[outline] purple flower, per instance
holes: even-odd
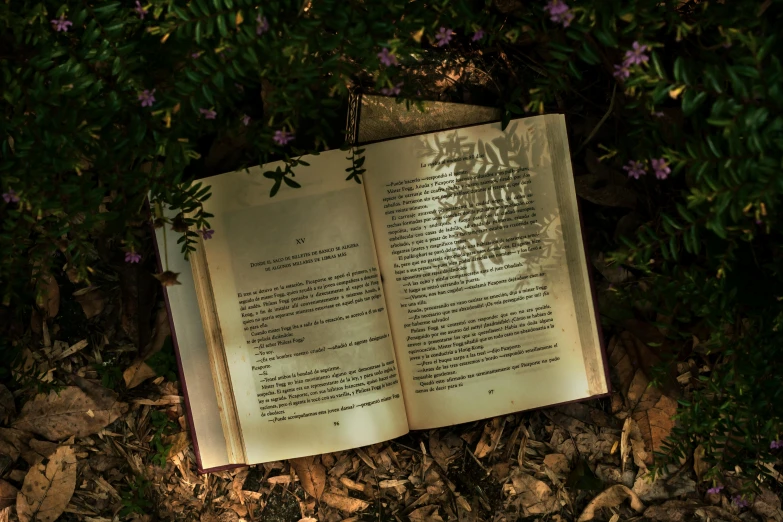
[[[210,119],[214,120],[215,119],[217,114],[215,110],[209,109],[200,108],[199,111],[206,119]]]
[[[480,40],[484,38],[486,32],[482,29],[478,29],[474,34],[471,41],[475,42]]]
[[[283,146],[294,140],[294,134],[288,132],[284,130],[278,130],[274,132],[273,140],[277,145]]]
[[[658,112],[654,112],[653,115],[654,116],[657,118],[659,118],[664,117],[664,113],[660,111],[656,111]]]
[[[639,179],[639,177],[646,174],[643,162],[630,160],[627,165],[622,168],[628,172],[629,177],[634,177],[635,179]]]
[[[440,47],[447,45],[451,40],[454,34],[454,32],[450,29],[444,28],[446,27],[441,27],[438,33],[435,35],[436,45]]]
[[[19,202],[20,199],[16,193],[12,188],[9,188],[7,192],[2,194],[2,196],[3,200],[7,203],[15,203]]]
[[[258,24],[256,30],[257,35],[261,35],[268,31],[270,27],[270,25],[266,17],[259,14],[256,20]]]
[[[242,118],[242,121],[245,126],[248,126],[251,120],[251,118],[250,116],[245,114]]]
[[[617,78],[627,79],[630,75],[630,71],[627,64],[623,63],[622,65],[614,65],[615,72],[612,74]]]
[[[142,8],[139,0],[136,0],[136,6],[133,10],[139,15],[139,18],[143,20],[145,16],[148,12],[146,9]]]
[[[664,158],[658,159],[652,159],[651,161],[652,167],[655,171],[656,178],[662,180],[666,179],[671,172],[671,170]]]
[[[389,87],[382,88],[380,91],[383,95],[388,96],[395,96],[401,94],[401,88],[404,82],[399,82],[394,86],[389,88]]]
[[[715,487],[709,488],[707,491],[708,494],[718,494],[723,488],[723,486],[717,486]]]
[[[55,30],[59,32],[67,32],[69,27],[73,25],[73,23],[65,19],[65,14],[61,14],[60,18],[51,20],[50,21],[53,25]]]
[[[631,65],[640,65],[647,62],[649,58],[644,52],[648,49],[646,45],[642,45],[636,40],[631,47],[634,49],[626,51],[625,56],[624,65],[630,66]]]
[[[550,20],[557,23],[562,23],[564,27],[568,27],[573,19],[575,15],[570,11],[570,7],[562,0],[551,0],[545,5],[544,10],[549,12]]]
[[[388,48],[383,48],[377,55],[381,62],[386,66],[391,66],[399,64],[395,55],[389,52]]]
[[[208,240],[211,239],[214,233],[214,230],[205,228],[204,228],[198,232],[200,233],[200,234],[204,240]]]
[[[783,440],[775,440],[770,443],[770,449],[779,449],[783,448]],[[757,224],[761,224],[761,220],[757,220]]]
[[[155,89],[152,89],[152,91],[148,90],[144,90],[141,94],[138,95],[138,100],[141,101],[141,107],[151,107],[156,100],[154,96]]]
[[[739,495],[735,495],[732,499],[732,500],[738,508],[744,508],[749,506],[748,502]]]
[[[139,263],[141,260],[142,256],[134,251],[130,251],[125,253],[125,262],[128,263]]]

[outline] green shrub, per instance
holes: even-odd
[[[653,320],[656,312],[673,318],[667,332],[675,346],[696,364],[691,396],[681,402],[678,427],[666,458],[675,460],[702,443],[716,477],[739,466],[753,482],[779,454],[776,441],[783,436],[780,357],[783,285],[780,219],[783,80],[778,54],[782,1],[593,0],[572,2],[456,1],[436,3],[413,2],[194,0],[104,1],[26,1],[0,3],[3,50],[0,63],[3,85],[0,180],[0,291],[4,305],[30,302],[32,279],[41,272],[67,270],[73,279],[87,280],[96,261],[135,262],[148,253],[139,241],[139,227],[150,220],[144,199],[151,192],[153,219],[165,204],[188,214],[171,225],[209,230],[209,215],[200,210],[209,188],[188,183],[211,168],[203,158],[219,140],[230,140],[238,150],[232,169],[283,157],[289,166],[267,175],[277,180],[273,192],[295,188],[295,169],[299,155],[343,144],[342,119],[350,87],[408,97],[431,93],[429,75],[450,66],[471,68],[484,83],[475,89],[460,82],[441,96],[487,100],[502,106],[506,119],[532,112],[566,112],[570,126],[589,128],[572,146],[574,165],[583,164],[585,151],[602,147],[604,167],[628,172],[628,186],[644,197],[637,211],[643,224],[617,244],[608,233],[595,242],[613,262],[633,270],[645,284],[623,283],[615,295],[637,316]],[[95,248],[95,237],[111,238],[114,255]],[[699,344],[688,343],[697,327],[709,333]],[[190,231],[182,249],[187,252],[197,233]]]

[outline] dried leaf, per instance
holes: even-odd
[[[183,431],[165,438],[165,444],[171,445],[168,455],[168,459],[172,458],[176,455],[190,446],[191,441],[188,432]]]
[[[706,472],[709,470],[709,466],[703,459],[705,455],[705,450],[702,445],[698,445],[694,451],[694,459],[693,468],[698,480],[701,481]]]
[[[75,300],[80,304],[87,319],[90,319],[100,314],[103,310],[105,306],[105,296],[102,291],[95,287],[86,287],[88,288],[81,289],[73,293]]]
[[[73,449],[69,446],[61,446],[51,458],[44,469],[40,466],[32,468],[26,475],[22,489],[17,498],[16,507],[20,522],[52,522],[60,516],[68,505],[75,489],[76,481],[76,459]]]
[[[123,373],[123,378],[128,389],[131,389],[139,385],[144,381],[148,379],[156,376],[156,372],[141,359],[136,359]]]
[[[594,519],[597,509],[615,507],[621,504],[626,500],[630,500],[631,508],[640,513],[644,509],[644,505],[636,494],[629,488],[620,484],[618,484],[610,487],[601,493],[590,502],[580,516],[577,522],[584,522]]]
[[[753,503],[751,506],[751,511],[763,519],[763,520],[779,522],[783,519],[783,510],[781,510],[781,499],[770,490],[762,487],[761,489],[761,493],[755,496]]]
[[[477,458],[483,458],[490,452],[499,439],[501,434],[501,417],[495,417],[485,424],[484,430],[478,442],[474,453]]]
[[[67,386],[58,392],[52,391],[48,394],[40,394],[34,399],[25,404],[19,417],[14,424],[16,428],[38,434],[50,440],[60,440],[72,435],[83,436],[95,433],[114,421],[127,411],[128,405],[117,401],[117,394],[112,391],[90,383],[82,379],[78,379],[86,389],[75,386]]]
[[[50,318],[56,317],[59,311],[60,294],[59,287],[54,277],[50,274],[42,274],[38,279],[36,286],[36,303],[41,310]]]
[[[16,502],[18,491],[14,486],[4,480],[0,480],[0,510],[4,509],[9,506],[13,506]]]
[[[676,412],[676,401],[666,395],[659,389],[650,385],[650,379],[643,369],[654,366],[659,360],[636,336],[627,331],[610,339],[608,351],[610,363],[618,375],[621,389],[625,397],[627,406],[633,419],[637,423],[646,446],[650,449],[644,462],[648,464],[652,464],[652,453],[660,449],[664,440],[669,434],[674,425],[672,417]]]
[[[632,455],[634,463],[641,468],[646,469],[646,461],[648,457],[645,447],[641,432],[634,418],[628,417],[625,421],[622,432],[621,441],[621,461],[622,465],[621,470],[625,471],[628,458]]]
[[[543,461],[545,465],[549,467],[553,471],[558,474],[567,474],[570,468],[569,462],[566,456],[562,454],[558,453],[550,454],[545,456]]]
[[[332,493],[325,493],[321,496],[321,500],[329,506],[349,514],[366,509],[371,505],[367,502],[359,499],[337,495]]]
[[[443,469],[447,469],[450,461],[454,459],[462,446],[462,439],[450,432],[441,437],[440,430],[432,430],[429,439],[429,450],[432,457],[440,464]]]
[[[558,503],[549,486],[545,483],[517,470],[511,477],[514,490],[519,498],[521,504],[525,511],[525,515],[542,514],[554,512],[558,507]]]
[[[161,273],[152,275],[161,283],[162,286],[166,287],[181,284],[178,280],[179,273],[175,273],[171,271],[165,271]]]
[[[309,495],[316,499],[320,499],[324,491],[326,483],[326,471],[320,461],[313,456],[288,460],[298,475],[303,488]]]
[[[70,356],[78,352],[84,348],[89,344],[86,338],[74,344],[67,348],[54,359],[60,360]]]
[[[444,522],[438,512],[439,506],[434,505],[420,507],[412,511],[408,515],[408,517],[411,522]]]
[[[642,502],[649,502],[668,499],[685,495],[695,492],[696,488],[696,483],[688,473],[675,473],[671,475],[662,471],[656,475],[654,481],[650,472],[638,473],[632,488]],[[671,466],[669,471],[673,471],[677,467]]]

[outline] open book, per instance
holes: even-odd
[[[201,180],[212,187],[212,197],[203,204],[212,215],[213,238],[203,241],[189,263],[169,254],[170,270],[191,270],[179,276],[184,286],[169,288],[168,295],[201,470],[232,464],[251,464],[348,449],[391,439],[412,430],[434,428],[607,394],[607,379],[586,264],[563,116],[549,115],[513,120],[504,131],[498,122],[363,145],[363,184],[344,180],[350,154],[337,150],[303,158],[310,164],[295,169],[299,189],[283,187],[273,199],[268,196],[273,182],[262,174],[282,164],[275,163]],[[177,237],[158,235],[158,247],[172,253]]]

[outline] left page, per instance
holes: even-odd
[[[208,350],[203,330],[190,263],[185,259],[177,242],[180,236],[169,227],[162,227],[155,230],[158,256],[162,270],[169,270],[179,274],[178,280],[181,284],[164,288],[165,296],[183,391],[187,404],[187,414],[191,429],[191,435],[200,471],[214,471],[230,465],[224,434],[221,426],[220,413],[210,371]],[[176,213],[166,210],[166,217],[174,218]]]
[[[346,153],[338,150],[307,157],[309,165],[295,168],[297,189],[284,186],[274,198],[268,197],[273,182],[262,174],[284,164],[276,163],[201,180],[212,187],[212,197],[204,203],[205,210],[216,216],[210,220],[214,236],[202,242],[247,464],[258,463],[348,449],[394,438],[408,431],[384,298],[363,187],[345,179]]]

